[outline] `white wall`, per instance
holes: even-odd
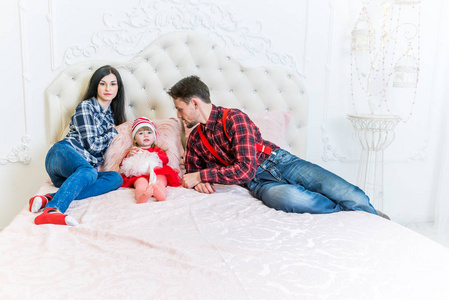
[[[270,64],[282,64],[304,75],[310,94],[308,159],[337,173],[355,184],[357,172],[357,161],[360,150],[353,137],[353,129],[345,115],[353,112],[350,94],[350,33],[361,7],[358,0],[300,0],[292,1],[258,0],[217,2],[202,0],[105,1],[33,0],[2,0],[0,14],[0,63],[3,67],[0,78],[3,94],[0,103],[2,109],[0,158],[8,156],[14,147],[21,146],[22,137],[26,135],[31,139],[22,155],[31,154],[31,161],[27,164],[2,160],[0,167],[0,228],[5,227],[46,179],[43,161],[48,147],[45,137],[44,90],[55,76],[69,64],[83,60],[100,59],[125,62],[160,34],[177,30],[193,30],[210,33],[222,41],[232,55],[251,65]],[[439,64],[437,53],[444,53],[438,41],[445,36],[441,27],[443,0],[431,0],[421,2],[421,72],[416,104],[410,121],[397,127],[395,140],[385,153],[385,175],[384,210],[394,220],[401,223],[433,221],[435,216],[435,199],[440,185],[436,185],[442,169],[439,162],[448,161],[447,154],[438,150],[447,108],[442,90],[444,80],[434,76],[449,76],[436,68]]]

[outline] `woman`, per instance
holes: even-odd
[[[124,109],[124,89],[120,75],[116,69],[107,65],[95,71],[90,80],[84,100],[80,102],[71,118],[69,131],[65,138],[53,145],[47,154],[45,162],[46,171],[54,185],[60,189],[56,192],[32,197],[29,202],[29,208],[31,212],[37,212],[44,208],[43,213],[35,218],[35,224],[77,225],[79,223],[72,217],[64,214],[72,201],[100,195],[119,188],[122,183],[122,176],[117,172],[98,172],[96,168],[103,163],[103,155],[110,143],[117,134],[115,126],[125,122]]]

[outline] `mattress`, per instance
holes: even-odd
[[[216,194],[206,195],[189,189],[169,187],[167,201],[135,204],[133,189],[125,188],[100,196],[72,203],[68,212],[80,222],[80,226],[33,225],[34,215],[25,207],[7,228],[0,233],[0,299],[449,299],[449,250],[420,235],[391,221],[363,212],[344,212],[320,215],[286,213],[268,208],[241,187],[218,185]],[[45,183],[38,193],[50,192],[55,189],[50,183]]]

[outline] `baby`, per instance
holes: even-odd
[[[179,170],[174,169],[167,165],[169,161],[166,153],[160,148],[155,145],[157,138],[157,133],[156,128],[153,122],[147,118],[143,117],[136,119],[133,123],[132,128],[133,146],[125,155],[120,166],[120,172],[123,178],[123,182],[122,187],[135,187],[135,196],[137,203],[146,203],[152,195],[158,201],[164,201],[167,195],[166,186],[180,186]]]

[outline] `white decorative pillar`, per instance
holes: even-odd
[[[348,118],[351,122],[355,130],[356,136],[362,149],[359,163],[357,179],[357,184],[370,198],[371,202],[376,209],[383,210],[383,181],[384,151],[391,143],[395,138],[394,130],[396,126],[401,119],[397,116],[393,115],[365,115],[349,114]]]

